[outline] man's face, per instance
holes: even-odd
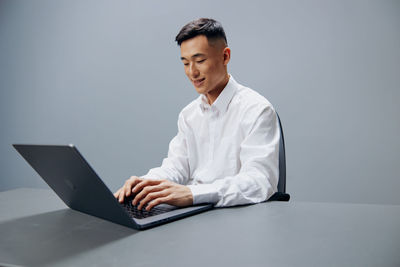
[[[230,55],[230,50],[221,42],[217,40],[209,44],[207,37],[202,34],[181,43],[181,59],[184,65],[185,72],[199,94],[205,94],[209,99],[209,95],[218,95],[226,85],[228,76],[226,67],[229,61]]]

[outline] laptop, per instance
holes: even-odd
[[[72,209],[116,223],[121,225],[140,230],[145,229],[205,211],[213,208],[212,204],[197,205],[181,208],[166,204],[160,204],[149,211],[141,210],[137,210],[136,206],[132,206],[132,197],[126,199],[123,203],[119,203],[113,194],[90,166],[74,145],[36,145],[14,144],[12,145],[63,201],[66,205]]]

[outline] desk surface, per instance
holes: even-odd
[[[271,202],[241,207],[217,209],[147,230],[138,231],[71,210],[50,190],[40,189],[18,189],[0,193],[0,265],[4,264],[28,266],[270,266],[400,266],[400,206],[298,202]]]

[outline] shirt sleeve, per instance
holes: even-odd
[[[214,203],[217,207],[238,205],[262,202],[266,200],[270,197],[277,191],[278,177],[279,172],[278,168],[279,162],[279,145],[280,137],[279,126],[276,114],[272,107],[268,106],[263,109],[252,123],[249,132],[240,145],[240,155],[241,168],[237,175],[226,177],[219,179],[210,184],[205,184],[189,185],[194,198],[194,204],[205,203]]]
[[[172,139],[169,145],[168,155],[167,158],[164,158],[161,166],[159,167],[150,169],[148,173],[141,178],[149,179],[167,179],[176,183],[183,184],[187,184],[188,179],[189,175],[189,166],[187,148],[187,143],[184,131],[185,127],[185,123],[181,112],[178,118],[178,132],[176,136]]]

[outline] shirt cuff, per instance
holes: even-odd
[[[207,203],[211,203],[215,204],[219,201],[218,192],[215,186],[216,185],[208,184],[199,184],[195,185],[187,185],[190,189],[192,193],[193,197],[193,203],[194,205],[198,204]]]

